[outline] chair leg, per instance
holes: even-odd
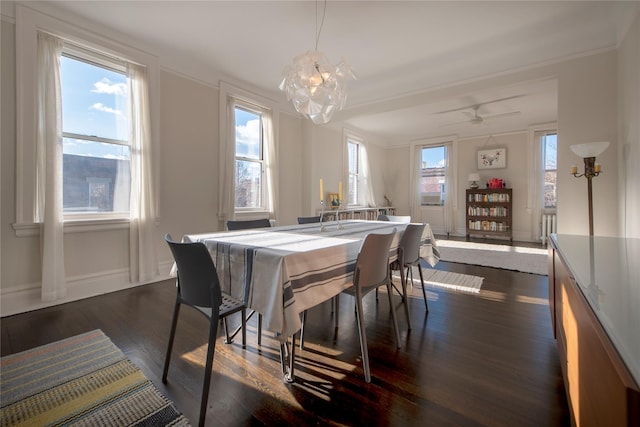
[[[389,303],[391,311],[392,318],[393,324],[396,340],[397,348],[401,348],[401,343],[398,325],[397,321],[397,317],[394,305],[393,304],[391,293],[392,288],[390,283],[387,283],[387,288],[389,295]]]
[[[335,323],[335,329],[339,328],[338,327],[339,317],[339,300],[340,294],[338,294],[334,297],[335,301],[335,317],[334,315]]]
[[[404,273],[404,269],[402,266],[400,269],[402,290],[405,312],[407,320],[408,330],[411,330],[410,312],[408,295],[407,290],[407,278]]]
[[[370,367],[369,365],[368,348],[363,314],[362,295],[360,290],[356,288],[356,295],[355,293],[356,303],[356,315],[359,333],[363,366],[365,381],[370,384],[371,381]],[[390,289],[387,290],[390,292]]]
[[[205,370],[200,410],[199,421],[199,426],[204,427],[208,403],[208,398],[211,378],[212,370],[212,366],[215,349],[215,344],[217,333],[217,320],[218,316],[217,315],[210,320],[210,328],[208,348],[206,359]]]
[[[257,341],[258,345],[261,346],[262,328],[262,316],[259,312],[258,314],[258,322]]]
[[[418,269],[420,277],[422,288],[423,296],[425,304],[426,312],[429,312],[428,301],[427,303],[427,298],[424,281],[423,277],[423,273],[422,268],[420,264],[418,264]]]
[[[226,338],[224,342],[226,343],[224,344],[228,344],[232,343],[233,337],[236,335],[234,334],[230,335],[229,333],[227,321],[225,316],[222,320],[225,331]]]
[[[302,350],[304,346],[304,329],[306,320],[306,316],[307,312],[306,310],[302,312],[301,326],[300,333],[300,349]]]
[[[167,382],[167,377],[171,356],[177,324],[180,308],[180,303],[177,298],[174,307],[174,312],[171,326],[169,340],[166,354],[165,359],[162,378],[162,382],[166,384]]]
[[[241,319],[242,335],[242,349],[246,348],[246,309],[243,308],[241,311],[242,321]]]

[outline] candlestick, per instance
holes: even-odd
[[[324,200],[324,193],[323,180],[321,177],[319,182],[320,194],[320,199],[322,203]]]
[[[342,181],[339,181],[338,194],[339,203],[341,203],[342,199],[342,189],[343,191],[342,185]]]
[[[601,172],[601,165],[597,163],[594,166],[594,172],[598,173]]]
[[[576,165],[573,165],[571,168],[571,174],[577,174],[578,170]]]

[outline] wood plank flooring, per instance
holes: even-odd
[[[371,385],[364,382],[353,302],[348,295],[340,298],[339,327],[336,335],[329,302],[309,311],[305,335],[305,349],[296,353],[296,382],[289,385],[282,381],[277,342],[265,330],[262,347],[257,347],[255,318],[249,324],[247,349],[242,349],[239,335],[230,346],[220,338],[216,345],[207,424],[213,426],[282,425],[471,426],[570,426],[569,414],[547,302],[547,277],[482,267],[440,262],[438,269],[481,276],[485,278],[480,294],[458,293],[430,288],[428,292],[430,312],[426,313],[420,290],[415,288],[410,299],[413,329],[409,332],[399,296],[395,296],[402,341],[401,349],[395,348],[387,298],[383,292],[376,304],[374,293],[367,296],[365,306],[372,378]],[[208,327],[205,318],[187,307],[182,310],[167,386],[160,381],[175,292],[174,283],[167,281],[1,319],[1,352],[3,356],[95,329],[102,329],[112,340],[192,422],[197,422]]]

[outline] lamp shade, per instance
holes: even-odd
[[[598,156],[606,150],[610,144],[607,140],[603,142],[592,142],[588,143],[576,144],[570,146],[571,150],[577,155],[583,158],[594,157]]]
[[[472,181],[476,182],[480,181],[480,177],[478,173],[471,173],[470,175],[469,173],[468,181]]]

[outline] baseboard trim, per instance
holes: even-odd
[[[125,269],[102,272],[100,274],[77,276],[67,278],[67,297],[54,301],[46,302],[41,301],[41,283],[27,284],[10,288],[2,289],[0,296],[0,317],[4,317],[67,303],[108,293],[166,280],[170,278],[169,272],[173,264],[172,260],[158,263],[160,274],[152,280],[140,283],[130,283],[129,278],[129,270]]]

